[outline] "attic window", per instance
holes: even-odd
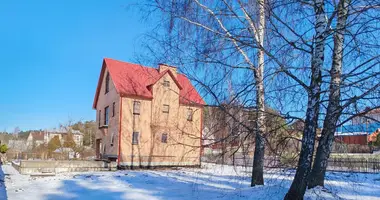
[[[188,108],[187,113],[187,119],[188,121],[192,121],[193,119],[193,110],[190,108]]]
[[[164,80],[163,85],[165,87],[170,87],[170,81],[166,80]]]
[[[133,114],[135,115],[139,115],[140,113],[140,102],[138,101],[134,101],[133,104]]]
[[[106,95],[109,91],[109,84],[110,78],[109,73],[108,71],[106,77],[105,89],[105,93]]]
[[[163,113],[169,113],[169,105],[164,104],[163,107]]]

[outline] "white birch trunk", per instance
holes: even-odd
[[[332,146],[334,139],[334,134],[336,129],[336,125],[338,121],[341,114],[340,99],[341,76],[342,70],[343,51],[344,39],[344,32],[345,32],[348,10],[348,6],[351,0],[341,0],[338,5],[338,18],[336,27],[336,31],[334,35],[334,40],[333,59],[330,74],[331,78],[329,100],[326,116],[324,120],[323,129],[320,141],[319,141],[315,160],[312,171],[310,177],[309,184],[309,188],[312,188],[316,186],[324,186],[324,179],[329,157],[331,152]]]
[[[311,70],[312,71],[311,80],[308,92],[308,102],[304,130],[303,129],[302,146],[300,156],[296,173],[291,186],[285,197],[286,200],[302,200],[306,190],[311,167],[315,141],[320,102],[321,71],[324,61],[325,36],[327,23],[325,18],[324,1],[322,0],[314,0],[315,20],[315,28],[314,49],[312,57]]]
[[[265,116],[265,103],[264,84],[263,80],[264,74],[264,51],[260,48],[257,55],[258,60],[258,64],[257,69],[255,74],[256,88],[256,94],[257,114],[256,131],[257,129],[255,140],[255,149],[253,163],[252,177],[251,182],[251,186],[258,185],[264,185],[263,171],[264,165],[265,143],[264,135],[266,131]],[[262,48],[264,45],[265,23],[265,0],[258,0],[259,12],[259,22],[258,29],[256,33],[258,42]]]

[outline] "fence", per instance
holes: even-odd
[[[48,152],[40,153],[20,152],[7,152],[6,154],[7,160],[69,160],[73,159],[78,160],[88,160],[88,158],[94,158],[95,154],[91,152],[83,152],[79,153],[69,152]]]
[[[330,158],[328,161],[328,165],[327,170],[330,171],[355,172],[376,173],[380,172],[380,157],[376,158],[371,158],[365,155],[362,157],[358,157],[357,156]],[[253,161],[252,157],[244,156],[246,157],[237,156],[213,155],[206,155],[202,156],[202,162],[206,162],[219,164],[250,167],[252,165]],[[287,158],[288,159],[272,156],[267,156],[264,160],[264,168],[296,168],[298,159],[296,158],[291,159]]]
[[[20,152],[15,153],[11,152],[13,153],[7,153],[7,159],[10,160],[47,160],[51,159],[56,160],[68,160],[69,158],[69,153],[58,153],[52,152],[42,153],[38,153]]]
[[[357,172],[375,173],[380,172],[380,159],[378,158],[330,158],[328,161],[328,166],[327,170],[332,171]]]

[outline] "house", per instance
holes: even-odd
[[[57,129],[45,130],[45,139],[44,137],[45,143],[47,143],[53,138],[56,136],[58,136],[61,141],[64,140],[65,136],[66,136],[70,133],[72,136],[75,143],[79,146],[83,146],[83,133],[82,133],[78,130],[74,130],[70,129],[68,130],[65,128],[59,128],[61,129]]]
[[[335,133],[335,141],[338,142],[348,144],[352,144],[367,145],[371,142],[376,139],[377,134],[377,130],[380,129],[380,109],[375,109],[368,111],[369,107],[366,110],[357,116],[352,119],[352,125],[345,125],[338,127]]]
[[[61,142],[63,142],[66,135],[67,136],[70,132],[76,145],[81,146],[83,146],[83,135],[80,131],[76,130],[67,130],[62,128],[60,129],[53,129],[41,131],[32,131],[29,135],[27,139],[27,145],[28,149],[32,149],[42,144],[48,144],[50,140],[56,136],[60,139]]]
[[[42,131],[33,131],[31,132],[30,132],[26,142],[27,144],[27,148],[30,149],[31,149],[38,146],[42,144],[44,144],[45,140],[45,133]]]
[[[342,126],[337,128],[335,135],[335,141],[338,142],[347,144],[351,144],[368,145],[368,140],[370,135],[376,131],[380,126],[380,123],[372,123],[368,124],[358,124],[348,125]]]
[[[96,154],[99,159],[117,160],[119,167],[126,167],[139,166],[143,167],[158,166],[200,166],[202,116],[204,101],[186,76],[177,72],[176,67],[160,63],[157,68],[153,68],[106,58],[104,58],[92,108],[97,110],[97,121],[99,128],[96,134]]]
[[[372,111],[368,111],[369,109],[370,108],[365,108],[367,109],[363,112],[361,113],[366,113],[353,118],[352,121],[352,125],[368,124],[372,124],[375,123],[380,122],[380,108],[371,110]],[[365,111],[367,110],[368,112]]]

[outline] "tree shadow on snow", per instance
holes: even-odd
[[[47,195],[44,199],[49,200],[64,200],[85,199],[83,200],[89,199],[87,200],[104,199],[117,200],[122,199],[123,193],[124,192],[109,191],[111,190],[103,189],[98,189],[88,188],[81,185],[77,183],[77,180],[64,180],[63,182],[62,180],[62,185],[59,189],[60,193],[58,194],[51,194]],[[98,184],[103,184],[100,182],[98,182]]]
[[[242,188],[241,183],[229,183],[225,181],[216,180],[212,177],[208,178],[204,177],[190,176],[180,173],[169,174],[165,173],[140,172],[134,171],[127,174],[113,174],[110,176],[87,178],[82,177],[62,181],[62,186],[58,189],[59,193],[49,194],[43,199],[50,200],[89,199],[93,200],[100,199],[127,199],[125,200],[134,199],[146,200],[165,199],[179,199],[183,200],[204,199],[219,199],[234,194],[238,188]],[[243,187],[248,188],[248,186]]]

